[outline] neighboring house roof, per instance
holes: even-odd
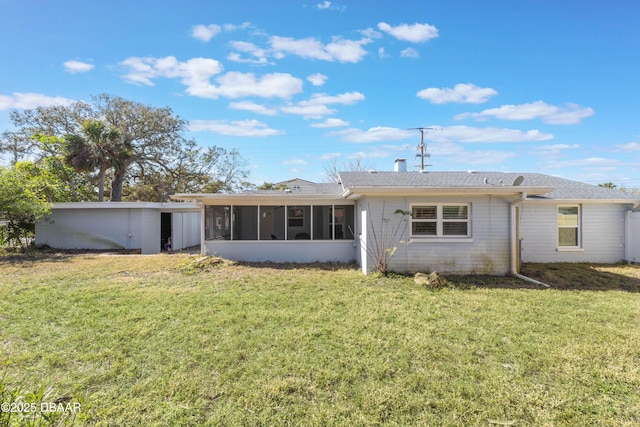
[[[171,199],[188,201],[195,200],[213,200],[229,202],[236,202],[240,203],[244,200],[256,198],[260,199],[267,198],[276,198],[297,199],[312,198],[331,199],[333,200],[342,198],[343,191],[341,185],[336,183],[314,183],[309,181],[305,181],[305,185],[301,186],[294,185],[284,190],[259,190],[247,191],[240,193],[184,193],[172,195]],[[289,183],[300,180],[284,181],[284,183]]]
[[[362,194],[375,194],[386,190],[387,192],[410,191],[414,192],[427,190],[440,193],[453,192],[462,192],[496,194],[526,192],[530,198],[554,200],[597,200],[618,201],[631,203],[640,200],[640,196],[620,191],[538,173],[466,172],[343,172],[339,174],[345,196],[357,197]]]

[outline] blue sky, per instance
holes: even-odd
[[[545,173],[596,184],[610,181],[624,187],[640,187],[640,2],[634,0],[552,1],[451,1],[280,1],[47,0],[0,0],[0,130],[10,130],[9,110],[81,100],[90,101],[92,95],[107,93],[158,107],[168,106],[190,123],[190,135],[201,144],[237,148],[248,161],[253,183],[276,182],[296,177],[319,182],[326,180],[324,171],[333,161],[342,166],[359,159],[365,165],[380,170],[392,170],[395,158],[407,158],[409,169],[415,170],[419,132],[408,128],[426,127],[430,170],[471,170]]]

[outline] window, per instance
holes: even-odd
[[[412,237],[434,237],[439,238],[470,237],[470,204],[432,204],[430,205],[413,205],[411,211],[411,233]]]
[[[558,247],[573,247],[575,248],[580,247],[580,206],[558,206]]]
[[[354,205],[313,205],[272,206],[268,205],[256,206],[221,206],[205,205],[205,240],[354,240]]]

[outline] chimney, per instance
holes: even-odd
[[[407,172],[407,170],[406,159],[402,158],[399,158],[395,160],[394,169],[395,172]]]

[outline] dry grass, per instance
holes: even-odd
[[[90,254],[38,254],[28,257],[0,256],[0,355],[10,362],[3,385],[28,392],[44,385],[52,399],[70,396],[83,403],[83,417],[73,421],[102,425],[486,425],[552,426],[640,424],[640,303],[638,266],[548,265],[526,265],[523,272],[555,286],[547,290],[512,278],[448,276],[449,287],[429,291],[408,276],[364,276],[354,267],[341,265],[245,264],[180,255],[132,256]]]

